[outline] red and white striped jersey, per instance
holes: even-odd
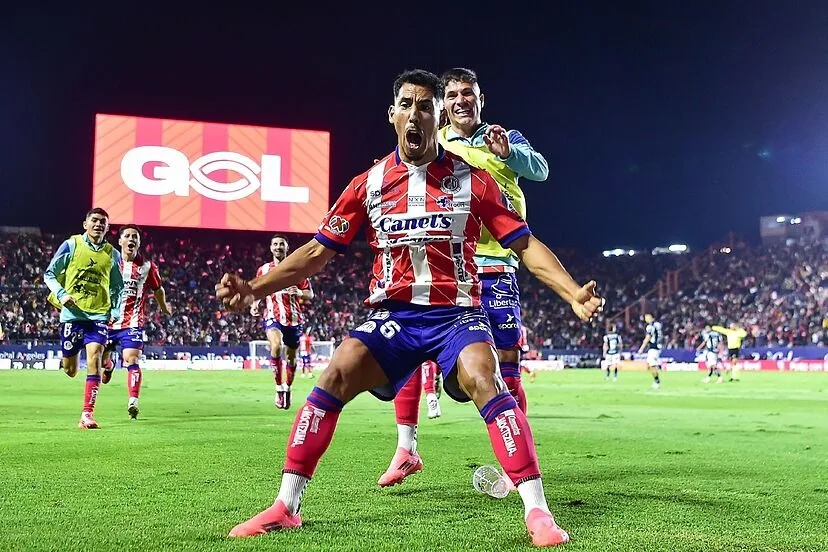
[[[157,266],[151,261],[138,254],[133,261],[128,261],[122,255],[120,264],[124,285],[121,297],[121,303],[122,315],[120,320],[109,325],[111,329],[139,328],[144,326],[146,319],[146,306],[148,297],[156,290],[163,286]]]
[[[308,279],[305,279],[296,286],[279,291],[270,295],[265,298],[265,308],[263,312],[263,317],[267,320],[274,320],[285,326],[296,326],[304,323],[304,315],[299,299],[299,295],[298,291],[312,290],[311,285]],[[278,262],[274,260],[268,263],[263,264],[257,271],[258,278],[277,266]]]
[[[305,355],[311,355],[312,349],[313,337],[307,334],[301,334],[299,341],[299,354],[304,356]]]
[[[422,305],[432,305],[476,307],[480,305],[480,288],[474,254],[483,224],[504,247],[530,232],[526,223],[511,206],[492,177],[483,170],[471,167],[458,156],[442,151],[436,161],[417,167],[402,163],[396,151],[351,181],[324,219],[316,236],[317,242],[342,253],[364,222],[368,221],[367,238],[375,256],[366,305],[376,305],[385,300],[396,300]]]

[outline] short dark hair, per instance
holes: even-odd
[[[442,100],[444,93],[444,88],[438,76],[430,71],[419,69],[405,71],[396,77],[393,86],[393,92],[395,100],[399,92],[404,84],[411,84],[421,86],[430,90],[438,100]]]
[[[465,82],[472,84],[478,83],[478,77],[475,71],[462,67],[456,67],[446,70],[441,76],[441,82],[444,88],[452,81]]]
[[[103,216],[109,219],[109,214],[104,209],[97,207],[95,207],[88,211],[85,216],[84,220],[88,219],[91,215],[96,214]]]
[[[119,230],[119,237],[123,235],[123,233],[127,230],[132,229],[136,230],[139,235],[139,238],[142,234],[141,230],[137,225],[133,224],[127,224],[122,226],[121,226]]]
[[[285,242],[289,244],[289,240],[288,239],[285,235],[277,233],[278,234],[275,234],[271,237],[270,242],[272,243],[273,240],[279,238],[279,239],[283,239]]]

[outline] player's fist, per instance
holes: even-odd
[[[499,125],[490,125],[485,132],[483,137],[484,141],[491,152],[502,158],[506,158],[510,156],[511,152],[511,147],[509,143],[507,132]]]
[[[215,287],[216,291],[216,296],[228,310],[235,311],[242,311],[251,305],[255,299],[252,288],[248,282],[236,274],[225,274]]]
[[[67,294],[62,297],[60,301],[62,305],[67,307],[71,307],[75,305],[75,300],[72,296]]]
[[[590,281],[576,292],[571,302],[571,306],[576,315],[583,321],[589,321],[597,314],[603,311],[604,299],[597,293],[595,281]]]
[[[259,303],[254,301],[251,305],[250,308],[250,315],[256,317],[260,315]]]

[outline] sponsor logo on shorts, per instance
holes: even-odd
[[[485,325],[482,324],[469,326],[468,325],[467,330],[472,331],[484,331],[488,333],[489,331],[489,327]]]
[[[519,326],[513,314],[507,314],[507,319],[504,323],[498,324],[498,328],[502,330],[509,329],[518,329]]]
[[[386,309],[377,309],[370,317],[371,319],[376,320],[384,320],[390,317],[391,312]]]
[[[490,308],[495,309],[515,308],[518,306],[518,302],[513,299],[508,299],[497,298],[493,299],[490,299],[487,303]]]
[[[63,349],[68,350],[72,349],[73,345],[74,344],[70,341],[64,341],[63,344]]]
[[[352,331],[358,332],[372,333],[375,330],[377,326],[376,322],[370,320],[365,322],[359,326]]]

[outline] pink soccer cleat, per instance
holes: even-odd
[[[398,448],[387,470],[379,479],[378,484],[382,487],[387,487],[402,483],[406,477],[421,471],[423,467],[422,461],[418,454],[403,448]]]
[[[236,526],[231,530],[228,536],[232,538],[241,537],[249,537],[261,535],[271,532],[292,529],[301,527],[302,521],[299,514],[290,514],[286,506],[281,500],[277,500],[272,506],[253,517],[247,521]]]
[[[94,419],[91,412],[83,412],[78,425],[79,429],[100,429],[97,423]]]
[[[568,533],[559,527],[551,514],[538,508],[536,508],[530,511],[525,521],[534,545],[538,547],[550,547],[565,544],[569,542],[569,537]]]

